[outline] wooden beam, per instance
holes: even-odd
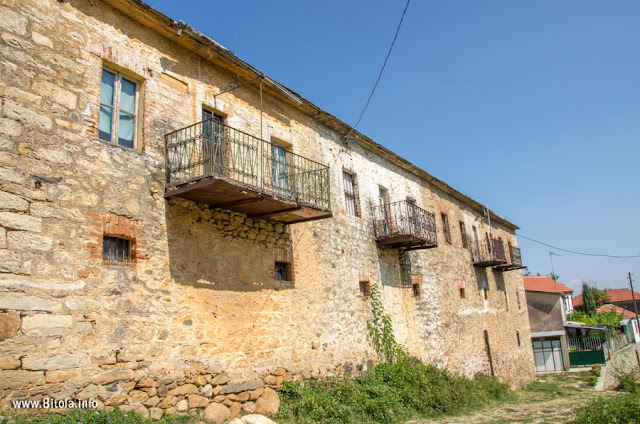
[[[208,207],[213,208],[218,208],[227,209],[228,207],[241,205],[253,203],[261,202],[265,200],[265,198],[261,196],[257,196],[259,197],[254,197],[232,201],[220,203],[212,204]]]

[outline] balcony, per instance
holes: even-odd
[[[435,215],[407,201],[400,201],[372,208],[375,238],[378,244],[384,246],[409,250],[432,248],[437,246]]]
[[[509,254],[509,261],[505,264],[495,266],[494,269],[502,271],[507,271],[512,270],[523,269],[520,252],[520,249],[509,244],[508,246]]]
[[[331,217],[329,190],[329,167],[291,152],[282,147],[210,119],[200,122],[165,135],[166,158],[166,180],[165,197],[178,197],[207,204],[214,208],[221,208],[244,213],[251,217],[287,223],[295,223]]]
[[[484,242],[476,240],[472,245],[470,250],[471,250],[473,265],[480,267],[491,267],[499,265],[503,265],[507,263],[503,242],[497,238],[491,239],[487,238]]]

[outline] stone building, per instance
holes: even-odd
[[[213,405],[222,416],[274,407],[273,390],[284,380],[362,371],[377,359],[367,328],[372,284],[380,285],[385,311],[392,316],[396,337],[416,357],[466,376],[489,372],[517,387],[534,377],[529,325],[515,233],[516,226],[366,137],[238,58],[228,50],[182,22],[176,22],[136,0],[0,0],[0,101],[0,369],[0,397],[5,400],[43,396],[93,398],[105,405],[123,404],[156,417],[160,409],[183,413]]]

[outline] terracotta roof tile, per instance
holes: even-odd
[[[562,284],[551,279],[547,277],[539,276],[523,276],[525,291],[533,291],[555,293],[571,293],[574,291],[567,287]]]
[[[622,288],[624,289],[605,289],[609,298],[608,303],[613,303],[633,300],[632,295],[630,289]],[[575,307],[583,305],[583,298],[581,294],[573,298],[573,306]],[[640,302],[640,293],[635,292],[636,299]]]
[[[597,313],[608,311],[612,311],[616,312],[616,314],[623,317],[624,318],[636,318],[636,314],[635,313],[628,310],[612,304],[606,304],[597,309]]]

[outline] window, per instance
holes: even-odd
[[[443,230],[445,241],[448,244],[452,244],[450,230],[449,224],[448,217],[445,213],[441,213],[442,222],[443,226]]]
[[[225,146],[224,141],[224,117],[204,108],[202,110],[202,131],[204,136],[203,140],[203,156],[204,172],[207,173],[213,172],[217,174],[224,174],[224,152]]]
[[[519,348],[521,346],[521,342],[520,335],[519,331],[516,331],[517,346],[518,344]]]
[[[465,288],[460,287],[462,288],[459,289],[460,297],[461,298],[463,299],[467,297],[466,296]]]
[[[518,310],[521,310],[521,303],[520,296],[518,291],[516,291],[516,295]]]
[[[103,250],[102,259],[107,262],[130,263],[132,262],[131,247],[131,240],[105,235],[103,238]]]
[[[102,74],[99,119],[99,138],[106,141],[125,147],[133,148],[136,140],[137,116],[138,90],[138,85],[133,81],[123,76],[119,73],[105,69],[103,69]]]
[[[488,300],[488,290],[489,289],[485,288],[483,290],[483,295],[485,300]]]
[[[289,268],[289,263],[285,262],[275,262],[275,280],[278,281],[290,281]]]
[[[271,166],[273,187],[276,192],[283,193],[288,193],[292,188],[289,183],[289,155],[287,149],[284,145],[271,141]]]
[[[468,248],[468,243],[466,231],[464,222],[459,220],[461,239],[463,248]]]
[[[385,187],[379,186],[379,205],[382,207],[389,204],[389,196],[388,191]]]
[[[345,171],[343,171],[343,176],[345,197],[346,213],[349,215],[360,217],[360,211],[358,195],[358,188],[357,184],[356,175]]]
[[[360,288],[359,296],[364,297],[362,298],[367,298],[371,296],[371,286],[369,281],[360,281],[359,284],[359,290]]]
[[[413,283],[412,286],[413,292],[413,296],[416,298],[421,298],[421,288],[419,283]]]

